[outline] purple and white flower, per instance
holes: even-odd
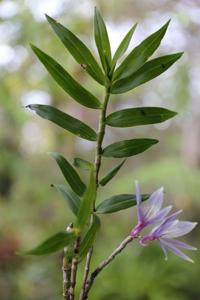
[[[145,203],[141,203],[141,195],[138,182],[136,182],[136,190],[137,212],[138,222],[131,232],[131,237],[134,238],[138,237],[140,232],[146,227],[150,225],[156,225],[149,233],[140,238],[140,244],[145,247],[150,242],[156,240],[159,242],[162,249],[165,255],[165,259],[168,259],[167,252],[170,251],[176,255],[190,262],[194,261],[179,249],[193,250],[197,250],[196,248],[180,241],[175,239],[175,238],[183,236],[192,231],[197,224],[196,222],[180,221],[177,219],[177,215],[181,213],[182,209],[169,215],[168,214],[172,208],[172,206],[167,206],[166,208],[162,208],[163,202],[163,187],[154,192],[150,197]]]
[[[196,222],[180,221],[174,218],[182,211],[179,211],[167,217],[157,226],[148,234],[142,237],[140,241],[141,246],[146,246],[148,242],[156,240],[159,242],[162,249],[165,255],[165,258],[167,261],[168,257],[167,252],[170,251],[181,258],[190,262],[193,262],[193,260],[179,249],[179,248],[183,249],[192,250],[196,250],[198,249],[194,247],[175,239],[175,238],[183,236],[192,231],[197,224]]]
[[[152,194],[148,200],[143,203],[141,203],[141,195],[139,185],[137,181],[135,182],[136,190],[137,211],[138,222],[131,232],[131,235],[133,238],[139,235],[140,231],[146,227],[146,226],[151,225],[158,224],[169,212],[172,208],[172,206],[168,206],[168,207],[162,209],[163,201],[163,187],[157,190]]]

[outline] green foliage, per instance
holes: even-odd
[[[59,232],[50,237],[39,245],[33,249],[25,252],[22,254],[29,255],[35,255],[37,256],[49,254],[53,253],[73,243],[76,237],[76,234],[73,232]]]
[[[68,186],[59,184],[54,184],[55,188],[61,193],[64,199],[67,203],[69,207],[75,216],[77,216],[80,206],[80,199],[77,194],[72,191]]]
[[[97,233],[99,231],[101,223],[100,224],[100,220],[97,215],[93,215],[93,221],[91,225],[81,243],[80,247],[79,256],[80,260],[82,260],[87,254],[87,253],[93,244]]]
[[[133,34],[136,28],[137,24],[135,24],[126,35],[123,40],[122,40],[113,57],[111,67],[111,75],[112,73],[115,68],[117,62],[120,58],[126,51],[128,47],[131,40]]]
[[[31,104],[26,107],[36,112],[39,116],[52,122],[63,128],[80,137],[90,141],[96,141],[97,137],[96,132],[91,128],[90,127],[79,120],[63,112],[52,106],[47,105]]]
[[[136,107],[138,108],[123,109],[125,110],[118,111],[111,114],[106,118],[106,124],[113,127],[129,127],[133,126],[144,125],[160,123],[169,119],[175,116],[177,113],[167,109],[159,107]]]
[[[132,194],[119,194],[121,195],[116,195],[111,197],[107,199],[102,202],[97,206],[96,211],[99,214],[105,214],[117,212],[131,207],[136,205],[136,196]],[[142,195],[142,201],[144,201],[148,199],[149,197],[149,195]]]
[[[91,52],[83,42],[68,29],[62,25],[52,18],[47,15],[46,16],[46,17],[52,28],[55,32],[64,45],[68,50],[74,58],[92,77],[98,82],[102,85],[104,85],[104,81],[105,81],[103,72],[96,61]]]
[[[155,51],[159,46],[161,41],[165,34],[168,27],[170,21],[168,21],[165,25],[160,28],[159,30],[152,34],[138,45],[137,47],[133,49],[129,55],[128,55],[117,69],[114,74],[114,80],[118,79],[118,80],[123,78],[128,77],[131,75],[143,65],[147,60]]]
[[[78,103],[86,107],[100,110],[99,129],[98,133],[84,123],[52,106],[35,104],[27,105],[30,109],[36,112],[39,116],[52,122],[78,136],[89,141],[96,141],[95,164],[81,158],[75,158],[73,164],[77,168],[90,171],[90,176],[87,187],[73,167],[63,156],[55,152],[49,153],[56,161],[69,186],[63,185],[55,185],[56,189],[60,192],[71,210],[76,217],[74,233],[59,233],[27,253],[37,255],[55,252],[64,246],[73,244],[76,238],[81,239],[79,259],[84,258],[93,243],[100,226],[100,219],[94,214],[108,214],[126,209],[136,204],[136,197],[132,194],[121,194],[108,198],[95,207],[97,189],[99,185],[104,186],[113,179],[124,164],[125,160],[113,168],[99,181],[99,174],[102,157],[110,157],[121,158],[133,156],[143,152],[158,142],[156,139],[144,138],[117,141],[102,149],[102,144],[107,125],[115,127],[127,127],[160,123],[176,115],[175,112],[159,107],[139,107],[126,109],[112,113],[106,117],[106,111],[109,99],[112,94],[124,93],[135,88],[140,85],[151,80],[164,72],[181,57],[182,53],[169,54],[147,61],[159,46],[168,28],[169,22],[148,37],[129,53],[119,66],[115,69],[119,60],[128,48],[137,24],[130,29],[119,45],[113,57],[111,53],[111,48],[105,23],[99,11],[95,7],[94,26],[94,37],[104,73],[90,50],[81,40],[68,29],[49,16],[45,16],[53,30],[69,52],[88,74],[99,83],[105,86],[105,101],[101,104],[98,99],[81,85],[59,64],[51,57],[36,47],[32,46],[33,51],[57,83]],[[142,201],[146,200],[150,196],[142,194]]]
[[[50,152],[49,154],[55,159],[60,169],[66,180],[74,192],[80,196],[82,196],[85,191],[86,187],[85,185],[78,174],[68,161],[61,155],[55,152]]]
[[[106,74],[109,74],[111,63],[111,51],[110,44],[107,31],[106,26],[102,17],[100,13],[96,7],[95,10],[94,25],[95,39],[96,45],[98,50],[102,65],[104,69]]]
[[[122,161],[122,162],[115,167],[107,174],[99,181],[99,183],[101,186],[105,186],[118,172],[124,164],[125,162],[125,160]]]
[[[90,178],[89,183],[81,201],[80,209],[79,210],[77,220],[77,226],[81,231],[87,223],[89,219],[93,209],[93,207],[92,207],[95,201],[96,197],[96,185],[94,172],[92,169],[90,176]]]
[[[101,106],[101,104],[98,99],[83,87],[76,81],[74,80],[66,70],[51,57],[38,48],[32,45],[33,46],[31,46],[34,52],[46,68],[51,75],[60,86],[73,98],[78,102],[84,106],[95,109],[99,109]]]
[[[111,157],[120,158],[133,156],[143,152],[155,144],[158,143],[158,140],[145,138],[147,139],[136,139],[126,140],[114,143],[110,145],[103,149],[102,155],[105,157]]]
[[[73,166],[74,164],[74,166],[83,170],[90,170],[94,169],[94,165],[90,162],[80,158],[74,158]]]
[[[151,60],[146,63],[139,69],[135,72],[128,76],[119,80],[115,81],[112,87],[111,92],[114,94],[120,94],[126,92],[135,88],[138,86],[147,82],[158,76],[164,72],[181,57],[183,53],[174,53],[176,54],[167,55]]]

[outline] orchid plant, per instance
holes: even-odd
[[[127,158],[144,152],[159,141],[151,138],[136,138],[118,141],[104,147],[103,142],[107,126],[123,128],[152,124],[163,122],[175,116],[176,112],[160,107],[135,107],[113,112],[107,116],[107,108],[112,94],[121,94],[131,90],[153,79],[163,73],[181,57],[182,53],[169,54],[151,59],[150,58],[159,46],[169,25],[169,21],[134,48],[126,57],[122,59],[128,47],[137,25],[136,23],[125,36],[113,56],[105,23],[99,11],[95,8],[94,25],[94,31],[95,41],[100,59],[101,67],[86,45],[68,29],[49,16],[46,16],[48,22],[59,39],[77,62],[94,80],[104,88],[105,96],[102,102],[88,90],[80,84],[53,58],[38,48],[32,45],[32,49],[41,62],[60,87],[78,103],[90,109],[99,110],[99,127],[97,132],[85,123],[53,106],[37,104],[29,104],[27,107],[41,117],[48,120],[83,139],[96,143],[95,162],[87,161],[82,158],[75,158],[72,165],[62,154],[55,152],[50,152],[51,157],[55,160],[66,181],[65,185],[57,184],[53,185],[63,196],[74,216],[74,220],[69,220],[66,230],[57,233],[50,237],[35,248],[24,253],[31,255],[43,255],[52,253],[63,249],[63,300],[73,300],[79,294],[81,300],[88,299],[89,292],[97,275],[130,243],[137,238],[142,246],[146,246],[150,241],[158,241],[166,256],[168,250],[184,259],[193,261],[178,248],[195,250],[195,248],[175,239],[188,233],[195,227],[196,223],[180,221],[176,218],[180,211],[170,214],[171,206],[162,209],[163,201],[163,187],[150,195],[140,194],[138,182],[136,185],[136,194],[122,194],[113,196],[96,205],[97,194],[99,187],[103,187],[111,181],[124,164],[125,160],[122,161],[105,175],[100,178],[100,171],[104,158]],[[101,222],[100,214],[110,214],[133,206],[137,204],[138,223],[112,254],[97,266],[95,270],[91,271],[90,266],[93,253],[94,242],[99,230]],[[79,262],[85,260],[85,268],[81,291],[76,292],[76,281]],[[89,171],[89,178],[87,184],[78,173],[78,168]],[[149,229],[149,233],[141,234],[144,228]]]

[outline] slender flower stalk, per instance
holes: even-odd
[[[88,294],[93,284],[95,279],[104,268],[113,261],[116,256],[122,252],[129,243],[133,241],[134,237],[130,236],[127,237],[127,238],[123,240],[121,244],[114,250],[110,256],[100,263],[100,264],[91,274],[89,278],[86,283],[85,288],[84,294],[83,295],[81,299],[81,300],[85,300],[88,298]]]

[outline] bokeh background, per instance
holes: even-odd
[[[64,228],[72,220],[72,216],[63,200],[49,184],[54,183],[63,183],[63,178],[55,163],[47,154],[48,151],[59,151],[71,160],[77,156],[92,160],[94,156],[94,143],[82,140],[27,111],[23,106],[32,103],[52,104],[85,121],[97,129],[97,112],[82,107],[70,98],[53,80],[31,51],[29,43],[33,43],[59,61],[80,82],[99,97],[103,98],[103,89],[87,75],[84,71],[73,59],[54,34],[45,20],[44,12],[56,18],[73,31],[96,52],[93,37],[93,10],[96,4],[106,19],[113,52],[133,23],[139,23],[131,44],[131,48],[172,17],[172,22],[157,54],[184,51],[184,56],[163,75],[129,93],[111,97],[109,111],[140,105],[163,106],[179,112],[177,117],[160,125],[145,126],[128,129],[108,129],[104,144],[124,138],[143,137],[159,138],[160,143],[143,154],[128,159],[123,168],[113,181],[99,194],[98,201],[103,200],[113,194],[133,192],[134,180],[139,179],[144,193],[150,193],[162,185],[164,186],[166,203],[174,205],[175,209],[184,208],[182,218],[199,222],[200,208],[200,82],[199,76],[200,64],[199,58],[200,40],[200,11],[199,0],[156,1],[152,0],[100,0],[35,0],[19,1],[0,1],[0,300],[56,300],[62,298],[61,253],[45,257],[23,257],[15,255],[16,251],[31,248],[48,236]],[[161,250],[157,244],[144,248],[132,243],[97,279],[89,299],[148,300],[200,300],[200,279],[199,251],[191,253],[196,263],[191,265],[172,255],[165,262]],[[131,208],[115,214],[103,216],[100,234],[96,242],[93,265],[105,258],[130,231],[135,223],[135,209]],[[200,247],[199,227],[185,240],[193,245]],[[103,159],[102,175],[110,169],[118,160]],[[87,178],[87,174],[82,173],[83,177]]]

